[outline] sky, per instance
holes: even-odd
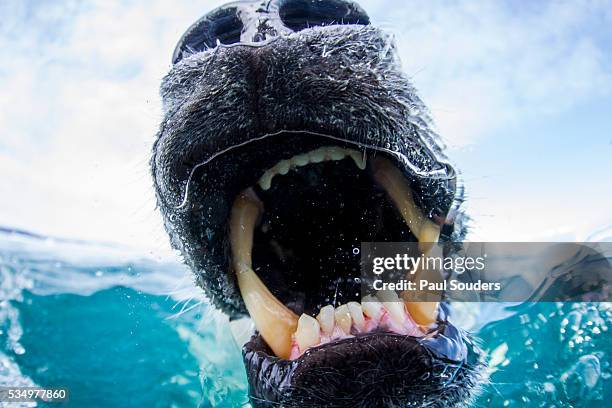
[[[454,1],[360,1],[374,23],[394,34],[405,71],[430,109],[438,130],[448,146],[447,154],[460,170],[466,189],[466,210],[471,218],[471,241],[580,240],[612,224],[612,49],[612,1],[492,2]],[[21,228],[42,234],[124,244],[158,253],[168,251],[169,243],[156,210],[148,164],[151,146],[161,117],[159,82],[168,69],[175,43],[190,24],[222,1],[192,1],[138,0],[106,2],[8,0],[0,2],[0,139],[0,225]]]

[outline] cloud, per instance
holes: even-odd
[[[221,2],[107,1],[82,2],[66,0],[58,2],[1,2],[0,47],[4,52],[0,68],[0,171],[4,176],[0,188],[0,223],[51,234],[140,245],[160,251],[169,247],[155,209],[148,167],[149,153],[161,114],[158,93],[159,81],[169,68],[172,49],[185,29],[206,11]],[[431,107],[442,134],[455,147],[492,135],[495,129],[529,115],[556,114],[596,95],[610,91],[610,57],[598,32],[612,21],[609,4],[602,2],[558,2],[533,4],[528,12],[512,8],[514,3],[436,2],[370,2],[363,5],[377,21],[396,33],[405,68]]]
[[[462,146],[493,135],[496,130],[510,123],[543,115],[554,116],[598,96],[612,92],[612,63],[609,46],[612,35],[612,9],[610,2],[602,1],[573,2],[569,1],[538,2],[530,4],[511,2],[436,1],[432,2],[411,1],[402,3],[401,7],[371,2],[376,13],[394,10],[387,14],[389,28],[395,33],[406,72],[411,76],[431,110],[441,133],[452,146]]]
[[[1,32],[0,47],[7,51],[0,70],[0,122],[3,126],[0,141],[0,171],[7,175],[0,187],[1,202],[0,223],[52,234],[164,248],[168,242],[156,214],[148,169],[148,156],[161,115],[158,91],[159,82],[170,66],[171,51],[184,29],[190,25],[206,6],[184,4],[178,8],[161,1],[75,3],[77,2],[3,2],[2,14],[9,23]]]

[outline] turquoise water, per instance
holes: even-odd
[[[177,407],[246,406],[246,383],[238,347],[231,336],[227,321],[222,315],[210,308],[193,285],[188,271],[177,262],[162,260],[114,247],[74,242],[61,242],[16,234],[0,234],[0,385],[38,385],[44,387],[67,387],[70,391],[70,401],[55,406],[88,407]],[[612,398],[610,358],[612,343],[608,329],[612,321],[612,309],[609,304],[572,304],[542,303],[518,310],[493,304],[457,307],[460,323],[476,332],[491,361],[490,381],[473,405],[479,407],[581,407],[608,407]]]

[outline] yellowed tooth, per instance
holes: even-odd
[[[418,324],[427,327],[436,322],[436,320],[438,313],[439,302],[405,302],[406,308],[414,321]]]
[[[357,302],[348,302],[347,305],[349,312],[351,316],[353,325],[357,328],[358,331],[363,332],[365,329],[365,320],[363,315],[363,311],[361,305]]]
[[[350,334],[350,329],[352,324],[352,320],[349,309],[345,303],[344,305],[338,306],[335,310],[335,321],[337,326],[341,328],[344,333]]]
[[[252,258],[253,232],[258,218],[263,210],[261,202],[257,198],[251,188],[238,195],[231,210],[230,229],[230,240],[232,252],[232,262],[242,297],[249,313],[261,335],[277,357],[289,358],[291,351],[292,335],[296,330],[298,320],[297,316],[273,295],[258,277],[252,269]]]
[[[374,161],[374,178],[383,187],[402,215],[404,220],[419,241],[419,248],[426,256],[439,240],[440,227],[422,214],[415,202],[408,184],[403,175],[391,162],[386,159],[378,157]],[[438,302],[406,302],[406,308],[415,322],[424,325],[428,325],[434,322],[437,316]],[[439,270],[437,276],[433,275],[431,271],[417,271],[414,276],[415,281],[422,279],[439,279]]]
[[[382,304],[374,296],[368,295],[362,298],[362,307],[364,314],[368,317],[372,319],[377,320],[382,316],[383,308]]]
[[[423,215],[414,200],[414,198],[408,184],[403,175],[389,160],[380,157],[374,158],[374,178],[383,188],[387,193],[401,214],[404,220],[420,243],[433,243],[438,241],[440,231],[440,227]]]
[[[438,314],[439,301],[442,296],[442,292],[419,292],[419,300],[432,300],[430,301],[421,301],[417,302],[411,301],[411,296],[414,301],[414,292],[406,291],[401,294],[402,299],[408,300],[405,303],[406,309],[416,323],[427,327],[436,321]],[[415,282],[426,280],[431,283],[438,283],[442,282],[443,278],[440,270],[435,269],[432,264],[432,268],[427,268],[424,263],[414,272],[414,278]],[[442,259],[443,257],[441,245],[434,245],[426,255],[432,258]]]
[[[327,305],[322,308],[317,316],[317,319],[324,334],[331,335],[333,331],[335,324],[334,309],[332,305]]]
[[[314,318],[306,314],[302,314],[298,321],[298,325],[297,330],[295,333],[295,338],[300,350],[303,351],[312,346],[319,344],[320,340],[320,326],[318,321]]]

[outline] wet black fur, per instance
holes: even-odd
[[[232,317],[243,315],[246,311],[229,266],[228,219],[232,201],[238,192],[251,185],[283,154],[303,152],[320,145],[322,135],[329,135],[364,149],[388,148],[402,154],[414,164],[414,169],[395,162],[412,182],[421,206],[430,216],[455,212],[462,197],[457,193],[456,176],[443,154],[443,147],[432,127],[428,111],[401,69],[392,40],[386,33],[370,25],[330,25],[313,27],[297,32],[286,31],[265,43],[241,43],[185,52],[163,80],[161,87],[164,115],[153,149],[151,166],[158,203],[173,247],[179,250],[195,274],[197,283],[216,306]],[[401,355],[380,354],[366,342],[355,366],[347,371],[333,365],[355,359],[348,348],[339,349],[329,365],[319,361],[315,364],[282,361],[270,356],[263,344],[248,343],[244,352],[253,403],[259,406],[403,406],[416,401],[423,406],[463,406],[474,394],[481,379],[481,364],[477,347],[469,348],[457,361],[434,355],[432,349],[407,341],[394,348],[393,343],[380,343]],[[443,239],[458,239],[465,231],[458,216],[454,225],[446,225]],[[419,177],[415,169],[425,173],[440,168],[448,178]],[[361,386],[356,386],[360,377],[354,378],[358,367],[364,368]],[[338,392],[349,384],[357,394]],[[463,334],[452,339],[460,344],[469,338]],[[326,372],[308,371],[307,367],[324,367]],[[274,397],[265,395],[265,386],[272,387]],[[255,140],[271,133],[276,135],[262,141]],[[381,378],[382,384],[371,385],[374,378]],[[316,385],[320,374],[325,383]]]

